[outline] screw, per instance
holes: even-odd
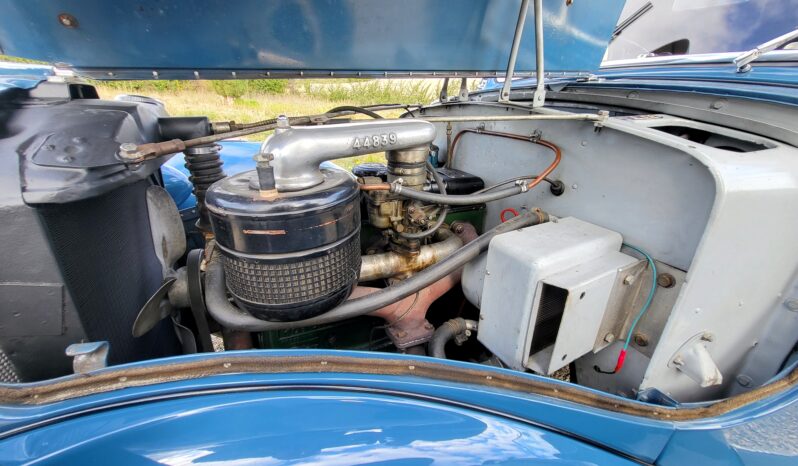
[[[672,288],[675,284],[675,279],[672,274],[666,273],[661,273],[663,274],[658,274],[657,279],[657,283],[660,287],[667,288]]]
[[[604,338],[604,341],[608,343],[610,343],[614,341],[615,339],[615,335],[612,333],[607,333]]]
[[[626,285],[630,285],[635,282],[635,277],[632,275],[628,275],[624,278],[623,283]]]
[[[637,346],[644,347],[648,346],[649,342],[649,339],[647,335],[642,333],[636,333],[633,337],[634,341]]]

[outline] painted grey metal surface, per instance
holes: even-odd
[[[553,175],[568,187],[564,195],[556,198],[543,189],[488,205],[487,225],[496,224],[500,210],[511,207],[522,210],[537,206],[557,216],[574,216],[622,233],[625,240],[648,251],[659,261],[688,273],[655,349],[647,348],[651,361],[630,355],[622,375],[632,384],[626,391],[654,387],[682,402],[720,398],[731,392],[734,377],[725,377],[722,385],[704,388],[676,368],[667,367],[678,350],[695,335],[707,331],[717,336],[709,352],[722,374],[734,374],[743,362],[756,358],[782,358],[793,341],[758,346],[768,330],[769,319],[790,294],[798,255],[798,212],[793,208],[798,197],[798,149],[774,140],[707,124],[654,115],[649,117],[611,117],[599,132],[585,122],[486,122],[486,129],[529,134],[539,128],[544,138],[559,144],[563,151],[563,161]],[[482,175],[487,185],[524,173],[533,174],[549,162],[548,154],[524,143],[467,135],[459,143],[453,167]],[[762,150],[744,153],[709,147],[653,128],[663,124],[680,124],[766,145]],[[766,116],[772,104],[748,102],[747,114],[763,116],[755,127],[771,134],[780,129],[769,124],[773,117]],[[426,114],[486,114],[490,107],[474,106],[429,108]],[[617,353],[613,345],[597,354],[606,355],[603,367],[614,364]],[[454,123],[453,134],[475,124]],[[435,142],[445,154],[446,140],[440,137]]]
[[[274,168],[276,186],[279,191],[295,191],[315,186],[323,182],[324,178],[319,169],[321,163],[328,160],[372,153],[376,151],[396,150],[428,145],[435,138],[435,127],[430,123],[419,120],[380,120],[312,127],[289,127],[286,120],[282,128],[278,127],[273,134],[261,145],[260,154],[270,154],[274,157],[271,164]]]

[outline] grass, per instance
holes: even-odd
[[[283,93],[266,92],[256,89],[248,89],[237,96],[225,96],[214,81],[164,81],[156,82],[124,81],[108,83],[100,82],[95,83],[101,98],[110,99],[119,94],[130,93],[146,95],[162,101],[171,116],[188,116],[203,115],[214,121],[252,122],[272,118],[281,114],[292,116],[323,113],[340,105],[366,105],[378,103],[420,104],[431,102],[438,91],[440,80],[370,80],[358,82],[330,80],[296,80],[286,82]],[[384,162],[384,153],[377,153],[337,160],[337,164],[348,169],[360,163],[371,162]],[[381,113],[387,118],[399,117],[405,110],[393,110]],[[242,138],[253,141],[262,141],[268,134],[262,133]],[[368,119],[368,116],[354,115],[353,119]]]
[[[281,114],[292,116],[322,113],[341,105],[354,105],[359,106],[382,103],[401,104],[426,104],[436,99],[442,80],[414,79],[392,80],[344,79],[309,79],[301,80],[183,81],[156,80],[148,81],[114,81],[94,82],[102,99],[111,99],[120,94],[141,94],[161,100],[171,116],[206,116],[212,121],[252,122],[272,118]],[[379,153],[334,161],[345,168],[350,168],[358,163],[384,161],[384,154]],[[459,80],[451,80],[448,90],[449,95],[456,95],[459,89]],[[28,60],[0,55],[0,61],[33,62]],[[262,141],[268,134],[256,134],[245,137],[246,140]],[[404,110],[381,112],[387,118],[398,117]],[[469,87],[474,89],[478,81],[472,80]],[[354,118],[369,118],[357,114]]]

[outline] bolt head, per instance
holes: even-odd
[[[713,342],[714,340],[714,335],[708,332],[706,332],[701,336],[701,340],[704,341],[709,342]]]
[[[607,333],[604,338],[604,341],[608,343],[615,341],[615,335],[612,333]]]
[[[785,301],[784,304],[789,310],[794,311],[798,311],[798,299],[794,298]]]
[[[634,275],[628,275],[624,278],[623,283],[626,285],[631,285],[633,282],[634,284],[635,279]]]

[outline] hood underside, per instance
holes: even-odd
[[[369,1],[339,0],[228,1],[124,0],[111,2],[99,0],[27,1],[0,0],[0,53],[64,64],[80,74],[100,79],[210,79],[252,77],[343,76],[383,77],[414,76],[501,76],[506,69],[521,1],[491,0],[471,0],[453,3],[440,0],[373,0]],[[545,71],[589,71],[597,69],[624,3],[624,0],[586,1],[544,0]],[[527,74],[535,68],[535,54],[533,8],[529,8],[515,71]]]

